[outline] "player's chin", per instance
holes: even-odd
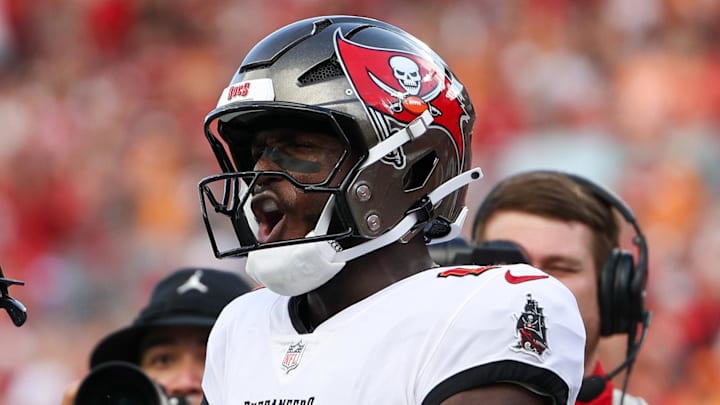
[[[289,220],[284,224],[285,226],[282,233],[282,240],[293,240],[304,239],[314,228],[316,224],[309,224],[304,221],[295,221]]]

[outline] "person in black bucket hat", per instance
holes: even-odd
[[[100,341],[92,351],[90,357],[90,368],[95,371],[111,363],[124,362],[136,366],[159,385],[167,396],[183,398],[185,404],[199,404],[202,397],[201,382],[205,358],[205,347],[209,332],[221,310],[236,297],[250,291],[251,287],[240,275],[227,271],[204,268],[183,268],[173,272],[159,281],[153,289],[150,300],[130,325],[109,334]],[[78,390],[89,377],[66,389],[62,405],[75,405]]]

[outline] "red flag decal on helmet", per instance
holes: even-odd
[[[363,103],[378,134],[381,139],[393,132],[389,126],[391,120],[407,124],[429,108],[434,118],[433,125],[443,128],[454,140],[459,158],[458,162],[462,163],[464,144],[463,123],[470,119],[462,93],[462,85],[453,77],[448,77],[442,64],[436,62],[430,54],[419,55],[398,50],[375,48],[349,41],[337,30],[336,35],[336,48],[340,63],[352,85],[356,95]],[[384,119],[378,120],[378,115]]]

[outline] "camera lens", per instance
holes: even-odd
[[[75,405],[166,405],[167,401],[160,387],[156,384],[138,367],[132,363],[122,362],[109,362],[97,366],[81,383],[76,398]]]

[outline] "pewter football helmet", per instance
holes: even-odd
[[[374,19],[352,16],[326,16],[302,20],[279,29],[260,41],[247,55],[205,122],[205,132],[223,173],[205,178],[199,185],[204,219],[216,257],[241,256],[255,249],[314,240],[335,240],[338,251],[370,243],[366,252],[422,232],[427,242],[445,240],[456,236],[464,218],[464,196],[467,183],[482,176],[479,169],[469,170],[472,130],[475,114],[467,92],[443,60],[422,42],[399,28]],[[324,180],[315,184],[303,184],[286,172],[254,172],[257,156],[253,156],[251,144],[257,131],[271,127],[295,128],[335,134],[345,143],[347,150]],[[256,220],[249,203],[258,178],[277,175],[309,193],[327,193],[328,203],[312,235],[298,240],[258,242]],[[359,157],[348,173],[339,174],[338,169],[350,156]]]

